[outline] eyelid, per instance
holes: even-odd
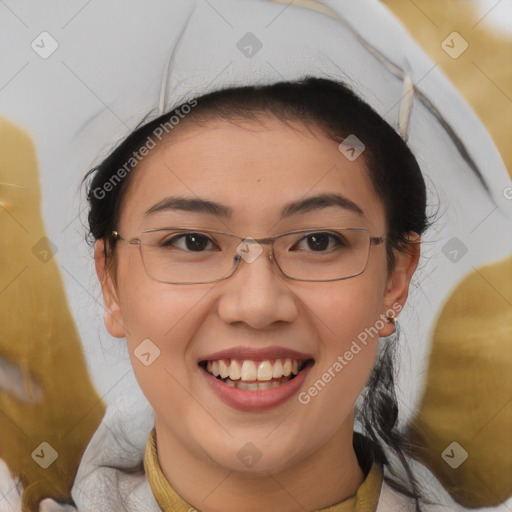
[[[326,236],[338,246],[346,245],[350,245],[350,240],[342,234],[337,233],[332,230],[324,229],[325,230],[317,229],[318,230],[313,230],[302,234],[295,243],[303,242],[305,240],[309,237],[315,234],[318,234]]]
[[[190,234],[198,234],[203,237],[206,238],[207,242],[214,246],[218,247],[217,240],[206,234],[196,231],[192,231],[190,232],[176,232],[171,235],[163,237],[159,242],[162,247],[169,242],[173,241],[173,243],[185,240],[185,237]]]
[[[190,233],[198,233],[208,237],[216,235],[226,235],[241,239],[250,238],[250,236],[242,237],[238,235],[221,230],[216,229],[196,227],[179,226],[177,227],[166,227],[152,228],[142,231],[142,233],[152,233],[162,231],[166,231],[185,234]],[[328,233],[335,234],[337,230],[348,230],[365,231],[370,233],[369,229],[365,227],[336,227],[328,226],[324,227],[314,227],[300,228],[286,231],[267,238],[278,238],[285,235],[292,234],[297,234],[297,236],[307,236],[312,233]]]
[[[163,235],[162,236],[160,241],[166,241],[175,239],[177,240],[187,236],[188,235],[195,234],[204,237],[213,242],[215,241],[215,233],[209,233],[204,231],[196,230],[180,230],[173,229],[169,230],[161,230],[162,232],[168,231],[168,233]],[[160,231],[154,231],[154,233],[158,233]]]
[[[196,233],[202,233],[206,234],[215,233],[224,233],[226,231],[207,228],[203,228],[191,226],[192,227],[166,227],[152,228],[142,231],[142,233],[149,233],[163,231],[175,232]]]

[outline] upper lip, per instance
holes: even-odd
[[[261,361],[274,359],[287,358],[294,360],[304,360],[313,359],[312,355],[283,347],[273,346],[263,348],[243,347],[239,346],[218,351],[204,356],[199,359],[199,362],[206,361],[210,361],[222,359],[227,359],[250,360]]]

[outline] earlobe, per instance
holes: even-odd
[[[94,254],[96,271],[101,285],[104,304],[104,323],[109,333],[116,338],[126,338],[126,332],[119,302],[117,290],[110,273],[107,267],[104,249],[104,239],[98,239],[95,245],[95,249]]]
[[[383,309],[382,314],[388,317],[393,311],[395,317],[397,317],[407,301],[409,287],[411,279],[417,267],[420,255],[420,236],[414,232],[409,232],[409,239],[411,243],[409,252],[397,252],[396,255],[395,265],[391,275],[388,280],[383,300]],[[379,333],[382,338],[389,335],[394,331],[394,326],[393,322],[389,322]]]

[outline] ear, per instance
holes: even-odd
[[[94,254],[96,271],[101,284],[104,303],[104,323],[109,333],[116,338],[125,338],[126,332],[120,307],[116,285],[114,283],[111,275],[107,268],[104,250],[105,246],[104,239],[98,239],[95,245],[95,249]]]
[[[420,255],[420,237],[417,233],[410,231],[408,237],[412,244],[408,252],[396,252],[395,266],[387,282],[386,288],[383,300],[383,306],[382,315],[387,316],[392,310],[396,318],[404,306],[407,300],[410,281],[417,267]],[[385,327],[379,331],[379,336],[384,337],[389,335],[394,331],[394,326],[393,322],[386,322]]]

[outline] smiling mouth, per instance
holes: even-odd
[[[263,390],[277,387],[293,379],[308,366],[315,364],[313,359],[301,360],[296,360],[287,358],[260,361],[229,359],[223,359],[212,361],[200,361],[198,364],[202,369],[227,385],[235,388],[252,391]]]

